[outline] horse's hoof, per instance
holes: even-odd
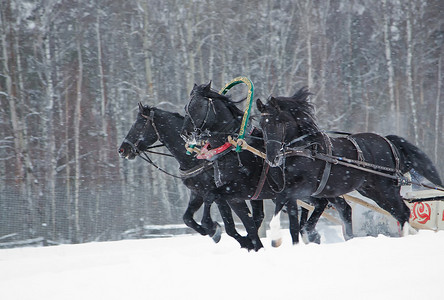
[[[309,240],[314,243],[319,244],[321,243],[321,236],[317,233],[313,234],[315,235],[310,236],[310,239]]]
[[[246,249],[249,251],[253,250],[254,248],[254,246],[251,240],[247,237],[242,237],[239,241],[239,242],[241,246],[241,248]]]
[[[272,247],[278,248],[277,247],[281,246],[282,242],[282,238],[278,238],[280,239],[272,240],[271,243]]]
[[[253,247],[252,251],[253,249],[256,253],[257,252],[264,247],[263,246],[262,241],[253,239],[251,240]]]
[[[256,246],[254,250],[256,251],[254,252],[257,252],[263,248],[264,248],[262,244],[257,246]]]
[[[264,248],[262,244],[260,245],[255,245],[254,248],[249,250],[250,251],[251,250],[255,250],[253,251],[257,252],[261,249]]]
[[[347,241],[352,239],[355,237],[352,235],[344,234],[344,240]]]
[[[321,240],[321,236],[315,231],[310,233],[304,230],[303,230],[301,234],[304,244],[315,243],[320,244]]]
[[[221,240],[221,236],[222,232],[221,227],[218,223],[214,223],[216,224],[215,226],[215,230],[213,234],[212,236],[211,234],[211,237],[215,243],[217,243]]]
[[[405,237],[409,235],[413,235],[417,233],[417,230],[412,227],[408,222],[405,222],[403,227],[401,231],[401,237]]]

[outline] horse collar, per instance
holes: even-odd
[[[210,161],[212,161],[216,160],[222,156],[229,152],[229,150],[233,147],[228,141],[224,144],[214,149],[208,150],[209,143],[205,144],[205,146],[201,149],[201,153],[197,156],[197,159],[206,159]]]

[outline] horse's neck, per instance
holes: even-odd
[[[303,131],[299,132],[299,131],[293,135],[286,137],[284,142],[291,147],[301,147],[312,144],[317,144],[324,145],[324,136],[322,132],[318,131]]]
[[[160,110],[156,110],[153,122],[155,126],[160,139],[160,140],[175,158],[179,162],[180,168],[185,170],[193,167],[200,163],[198,160],[186,154],[185,143],[181,137],[180,132],[183,122],[183,117],[177,114],[165,111]]]

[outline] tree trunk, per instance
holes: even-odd
[[[154,93],[152,74],[151,61],[151,53],[152,49],[150,33],[149,12],[147,4],[147,1],[142,1],[141,5],[142,5],[144,12],[143,17],[144,25],[143,23],[144,29],[142,37],[143,41],[144,59],[146,79],[147,91],[148,97],[155,100],[156,96]]]
[[[414,143],[419,146],[418,122],[416,105],[413,88],[412,65],[413,52],[412,29],[413,31],[412,20],[412,9],[411,5],[412,5],[411,1],[409,0],[407,4],[407,8],[406,30],[407,46],[406,67],[407,89],[407,97],[411,107],[412,121],[413,130],[414,138]]]
[[[440,119],[441,118],[440,114],[440,110],[441,92],[443,82],[442,69],[442,60],[443,54],[441,53],[438,63],[438,70],[437,90],[437,94],[435,104],[435,116],[434,137],[435,135],[434,142],[434,163],[438,162],[439,158],[440,158],[438,154],[439,150],[439,141],[442,134],[439,129]]]
[[[20,194],[24,195],[26,194],[24,162],[23,163],[24,142],[22,117],[21,119],[19,108],[24,109],[24,107],[17,106],[19,96],[17,93],[17,86],[14,81],[17,75],[16,64],[16,54],[14,50],[14,42],[17,37],[14,31],[15,25],[11,19],[13,18],[9,1],[7,1],[4,6],[1,2],[0,9],[1,40],[2,54],[2,75],[5,84],[6,92],[2,92],[9,106],[9,115],[13,138],[14,156],[14,178]],[[36,218],[33,207],[35,203],[32,198],[27,198],[26,227],[29,234],[33,236],[33,229],[36,223]]]
[[[392,52],[391,47],[391,43],[389,33],[390,24],[389,15],[387,4],[386,0],[383,0],[383,24],[385,52],[387,72],[388,72],[388,79],[389,99],[389,103],[390,111],[393,112],[395,111],[395,102],[394,81],[394,71],[392,58],[391,53]],[[395,132],[399,133],[399,128],[397,128]],[[398,118],[398,116],[395,117]]]
[[[307,59],[307,84],[309,88],[313,88],[313,66],[312,47],[312,43],[311,26],[310,22],[311,12],[311,0],[307,0],[306,5],[305,15],[306,37]]]
[[[24,165],[24,183],[23,191],[26,193],[23,195],[26,199],[26,203],[28,203],[30,212],[32,215],[34,210],[33,207],[34,188],[36,184],[37,180],[34,176],[34,167],[30,155],[30,146],[28,134],[28,126],[25,117],[25,119],[21,121],[21,133],[23,137],[23,143],[21,151],[21,154]],[[25,85],[23,77],[25,72],[22,66],[19,37],[17,34],[15,37],[15,49],[17,65],[18,98],[16,103],[21,107],[26,107],[26,100]]]
[[[48,162],[47,169],[47,180],[51,211],[50,221],[52,236],[54,239],[56,232],[56,198],[55,194],[56,180],[56,165],[57,163],[56,158],[54,128],[53,124],[54,120],[53,116],[54,114],[54,101],[55,95],[54,86],[52,78],[53,72],[52,74],[53,69],[52,65],[53,59],[50,48],[51,46],[51,41],[50,32],[49,30],[43,45],[45,61],[44,66],[45,70],[46,86],[45,116],[44,131],[47,137],[47,157],[46,161]]]
[[[107,116],[106,112],[108,99],[107,100],[106,86],[103,57],[102,40],[100,29],[100,18],[101,12],[100,8],[97,12],[95,28],[96,30],[97,52],[97,56],[98,68],[100,84],[100,107],[101,129],[100,137],[102,137],[102,147],[105,149],[109,149],[107,129]],[[100,230],[99,226],[100,222],[100,215],[101,205],[100,201],[102,196],[100,192],[101,192],[103,188],[105,180],[103,179],[105,175],[106,171],[104,167],[107,160],[108,151],[99,151],[99,159],[100,163],[98,167],[98,171],[99,183],[98,187],[101,188],[96,197],[94,220],[94,229],[95,235],[98,235]]]
[[[83,69],[83,61],[81,45],[81,30],[79,27],[82,25],[77,25],[78,27],[76,31],[77,36],[76,39],[78,67],[76,90],[76,97],[74,117],[74,150],[75,172],[74,181],[75,179],[74,194],[74,230],[75,230],[73,243],[77,243],[81,242],[80,214],[80,179],[81,175],[80,152],[80,134],[81,112],[82,93]]]

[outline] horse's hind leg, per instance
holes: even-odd
[[[353,235],[352,220],[352,210],[350,205],[341,197],[337,197],[333,198],[328,198],[328,200],[334,207],[338,212],[340,217],[344,224],[343,225],[343,231],[344,239],[347,240],[351,239],[355,236]]]
[[[365,196],[370,198],[376,202],[380,207],[390,213],[399,223],[401,227],[400,235],[403,236],[407,234],[408,225],[410,214],[410,210],[400,195],[400,186],[395,186],[392,180],[387,180],[386,178],[385,183],[383,180],[379,180],[375,185],[374,188],[359,189],[358,191]]]

